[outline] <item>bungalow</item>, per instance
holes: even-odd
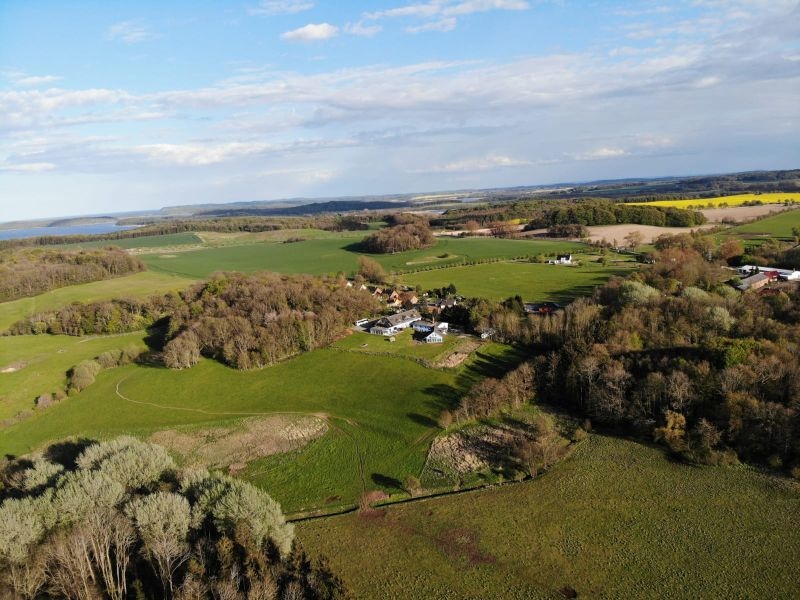
[[[418,321],[422,318],[416,309],[412,309],[392,315],[380,318],[369,330],[371,334],[380,335],[392,335],[400,331],[409,327],[414,323]]]

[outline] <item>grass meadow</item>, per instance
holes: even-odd
[[[148,254],[141,257],[151,271],[196,279],[205,278],[215,272],[226,270],[249,272],[264,270],[288,273],[333,274],[340,272],[349,274],[357,270],[359,253],[357,245],[363,235],[355,237],[309,239],[296,243],[282,243],[270,242],[209,248],[172,254]],[[431,248],[395,254],[370,255],[390,272],[402,272],[425,268],[459,264],[466,260],[499,259],[577,251],[585,247],[578,243],[555,241],[494,239],[490,238],[439,238],[436,245]]]
[[[315,351],[263,370],[239,372],[207,359],[190,370],[178,371],[148,366],[131,365],[102,372],[94,383],[80,394],[5,429],[0,437],[0,454],[25,454],[53,441],[72,436],[107,438],[126,433],[145,438],[158,430],[225,424],[248,416],[298,413],[326,416],[331,431],[299,452],[265,458],[250,464],[243,476],[271,491],[288,512],[323,507],[327,498],[351,506],[363,489],[382,487],[390,492],[406,475],[421,473],[430,438],[437,432],[436,419],[443,408],[454,406],[462,392],[478,378],[489,372],[500,373],[519,358],[511,348],[489,343],[462,366],[453,370],[433,370],[407,359],[328,349]]]
[[[74,302],[89,302],[107,300],[115,298],[142,298],[188,287],[194,280],[166,273],[150,272],[141,272],[126,276],[56,289],[37,296],[0,303],[0,331],[7,329],[14,322],[38,311],[56,310]]]
[[[638,266],[635,262],[601,264],[593,262],[585,262],[579,266],[553,265],[524,262],[503,262],[456,267],[415,273],[402,276],[401,281],[411,285],[419,285],[424,289],[431,289],[453,283],[460,294],[470,297],[482,297],[498,301],[518,294],[526,301],[568,301],[580,296],[591,294],[595,286],[604,284],[612,276],[626,274]]]
[[[558,599],[573,589],[582,598],[789,598],[797,595],[797,558],[800,554],[800,485],[743,468],[692,467],[670,461],[661,450],[623,439],[593,435],[579,446],[573,456],[533,481],[391,506],[374,515],[347,515],[297,523],[297,536],[309,552],[328,556],[333,569],[342,576],[356,598],[459,598]]]
[[[780,214],[770,216],[745,224],[734,227],[724,232],[727,235],[736,235],[743,238],[766,237],[784,238],[789,240],[793,239],[793,229],[800,228],[800,209],[778,213]]]
[[[190,232],[146,236],[111,240],[105,240],[81,242],[73,243],[65,245],[71,248],[92,248],[113,246],[117,246],[124,249],[141,249],[191,245],[196,245],[202,243],[202,239],[197,234]]]
[[[144,332],[123,335],[91,337],[82,338],[66,336],[24,336],[0,337],[0,371],[15,365],[19,367],[15,372],[0,373],[0,420],[12,417],[23,411],[33,408],[35,398],[42,394],[65,389],[67,371],[82,360],[94,358],[104,351],[123,348],[132,344],[144,348]]]
[[[800,202],[800,193],[794,192],[775,192],[773,193],[749,194],[739,194],[735,195],[693,199],[679,200],[664,200],[642,203],[635,203],[633,204],[691,209],[718,208],[728,206],[733,207],[756,201],[765,204],[783,204],[789,202]]]

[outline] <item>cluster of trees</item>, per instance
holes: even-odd
[[[220,599],[267,600],[290,598],[333,599],[347,595],[342,583],[323,562],[313,565],[294,543],[293,526],[286,522],[279,505],[266,493],[242,481],[201,470],[180,470],[164,448],[125,437],[102,443],[84,442],[60,443],[35,456],[5,462],[0,473],[0,594],[26,599],[123,600],[130,598],[190,600]]]
[[[117,248],[110,248],[91,250],[48,250],[19,248],[0,251],[0,302],[37,295],[56,288],[117,277],[144,270],[144,264],[136,258]]]
[[[103,370],[125,365],[134,362],[143,354],[144,350],[136,345],[129,345],[124,348],[105,351],[94,359],[83,360],[68,371],[67,380],[66,395],[73,395],[80,392],[93,383],[97,375]]]
[[[555,206],[544,210],[530,221],[528,229],[548,228],[557,225],[577,224],[586,226],[622,224],[635,224],[677,227],[693,227],[707,222],[705,216],[700,212],[674,208],[643,205],[617,204],[613,202],[596,200],[583,202],[568,206]]]
[[[248,276],[231,273],[217,275],[209,281],[191,288],[182,294],[183,303],[170,313],[166,344],[163,353],[164,363],[171,368],[190,368],[203,355],[214,358],[236,368],[247,369],[269,365],[293,355],[327,345],[340,335],[344,327],[357,319],[377,311],[376,300],[367,292],[343,286],[341,281],[305,276],[285,276],[269,273],[261,273]]]
[[[503,411],[516,409],[528,402],[533,398],[535,391],[535,371],[531,362],[524,362],[517,367],[507,373],[500,379],[488,377],[477,383],[461,398],[458,406],[451,415],[444,414],[440,417],[440,421],[446,421],[454,418],[458,421],[487,418],[498,414]]]
[[[391,253],[426,248],[434,245],[436,241],[427,223],[418,219],[412,222],[400,224],[380,230],[364,238],[361,243],[362,250],[371,253]]]
[[[172,293],[143,300],[117,300],[87,304],[73,304],[56,311],[35,314],[12,325],[9,329],[11,336],[47,333],[77,335],[121,333],[149,328],[165,319],[163,361],[170,368],[190,368],[203,355],[214,358],[236,368],[247,369],[269,365],[298,353],[327,345],[338,336],[346,325],[377,310],[376,301],[368,292],[344,286],[342,280],[303,276],[287,276],[264,272],[248,276],[236,273],[223,273],[178,294]],[[94,365],[86,364],[79,369],[81,381],[93,379]]]

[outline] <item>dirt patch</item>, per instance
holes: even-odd
[[[430,446],[428,465],[432,468],[454,472],[460,475],[478,472],[497,465],[508,452],[508,448],[512,447],[515,440],[525,433],[519,429],[506,425],[483,425],[478,427],[462,430],[446,436],[436,438]]]
[[[301,417],[291,417],[283,415],[249,418],[232,427],[217,427],[188,431],[169,430],[159,431],[151,435],[150,441],[164,446],[182,456],[191,464],[197,464],[212,468],[227,468],[232,472],[238,472],[249,462],[258,458],[299,449],[312,440],[324,434],[328,428],[326,421],[313,416]]]
[[[465,562],[468,566],[472,566],[493,564],[497,559],[491,554],[482,551],[479,546],[479,537],[476,531],[463,527],[446,530],[438,535],[435,541],[438,548],[453,562]]]
[[[475,350],[479,348],[481,344],[477,340],[467,339],[465,338],[451,353],[441,358],[435,366],[441,368],[455,368],[465,361]]]
[[[659,235],[674,235],[682,233],[690,233],[695,230],[700,229],[707,229],[714,225],[708,224],[693,228],[683,227],[661,227],[646,225],[630,224],[595,226],[591,226],[587,228],[590,233],[589,237],[591,241],[600,241],[604,239],[608,242],[613,244],[616,239],[616,246],[622,246],[626,236],[635,231],[642,233],[643,237],[642,243],[652,243]]]
[[[0,373],[4,374],[13,373],[18,371],[26,367],[28,365],[23,361],[16,361],[0,369]]]
[[[766,204],[754,206],[744,206],[708,209],[700,210],[704,215],[711,222],[717,223],[722,222],[739,222],[753,219],[784,211],[792,208],[796,208],[796,205],[787,206],[778,204]]]

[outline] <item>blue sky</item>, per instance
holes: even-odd
[[[405,0],[362,2],[311,0],[114,2],[0,1],[0,220],[124,211],[193,203],[409,192],[524,185],[609,178],[691,174],[800,167],[800,9],[796,0],[693,0],[666,2],[507,0]]]

